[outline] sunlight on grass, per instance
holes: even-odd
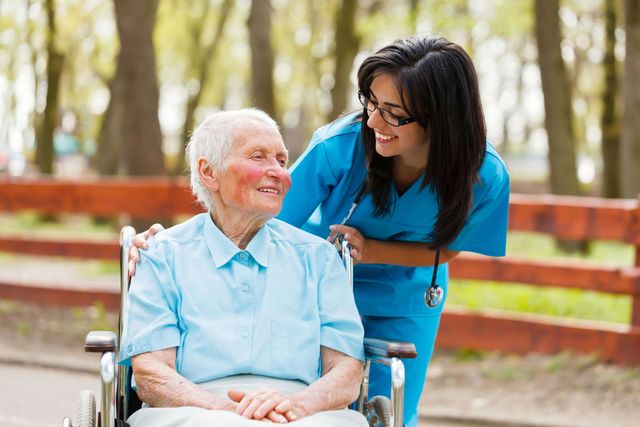
[[[11,260],[15,259],[15,255],[11,253],[5,252],[0,252],[0,263],[3,263],[13,261]]]
[[[18,214],[10,215],[4,214],[0,216],[0,230],[4,233],[36,233],[46,236],[63,236],[67,237],[80,235],[93,237],[112,236],[116,231],[115,225],[109,222],[97,223],[92,217],[85,215],[60,215],[49,218],[45,218],[41,215],[35,212],[22,212]]]
[[[587,260],[594,263],[603,265],[624,267],[634,265],[634,246],[613,241],[590,241],[588,253],[584,254],[579,253],[571,254],[560,250],[556,245],[555,239],[547,235],[537,233],[521,232],[509,232],[507,242],[507,255],[515,255],[521,257],[536,259],[542,259],[549,258],[558,259]]]
[[[612,295],[574,289],[559,289],[543,288],[511,283],[474,281],[468,280],[452,280],[450,284],[447,305],[463,307],[471,310],[492,309],[497,309],[509,311],[537,313],[548,315],[623,323],[629,323],[631,310],[631,300],[630,296]]]
[[[80,271],[84,274],[91,276],[96,276],[113,275],[119,273],[119,261],[110,261],[90,260],[88,261],[83,261],[80,267]]]
[[[621,323],[630,323],[632,301],[630,296],[608,294],[576,289],[546,288],[523,284],[451,279],[447,305],[457,306],[473,310],[492,309],[519,312],[526,312],[557,316]],[[536,259],[581,259],[594,264],[623,267],[632,266],[634,262],[634,246],[615,242],[595,241],[590,243],[588,254],[569,254],[558,249],[553,238],[548,236],[534,233],[514,232],[508,234],[507,255]]]

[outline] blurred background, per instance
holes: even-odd
[[[395,39],[410,34],[437,33],[463,46],[474,59],[479,75],[489,137],[508,161],[517,192],[598,195],[608,197],[635,197],[640,191],[639,87],[632,82],[640,60],[638,42],[627,43],[638,30],[638,1],[594,0],[535,1],[519,0],[384,1],[380,0],[140,0],[16,0],[0,2],[0,174],[48,174],[67,177],[93,175],[184,175],[183,147],[195,125],[213,111],[257,105],[279,120],[293,160],[301,153],[314,129],[345,112],[358,108],[354,75],[362,58]]]
[[[358,65],[368,55],[397,38],[413,34],[440,34],[466,48],[477,66],[489,137],[506,160],[513,181],[507,256],[497,260],[459,257],[451,266],[452,279],[436,353],[421,408],[421,422],[434,426],[637,427],[640,416],[640,86],[640,0],[0,0],[0,377],[0,424],[10,426],[53,426],[73,411],[74,399],[81,388],[97,389],[97,358],[81,353],[85,333],[92,329],[116,329],[118,296],[118,228],[146,211],[167,225],[193,213],[185,183],[184,147],[194,126],[214,111],[255,106],[269,112],[280,124],[292,161],[303,151],[313,131],[343,113],[359,109],[355,76]],[[132,177],[162,177],[148,184]]]

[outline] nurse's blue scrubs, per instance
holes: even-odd
[[[417,409],[440,320],[443,304],[435,308],[425,306],[423,295],[431,280],[433,267],[407,267],[379,264],[357,264],[354,269],[354,290],[357,305],[363,321],[366,336],[388,338],[416,343],[418,359],[404,361],[406,370],[405,403],[405,422],[409,427],[416,426],[418,420]],[[292,186],[287,195],[279,218],[314,234],[325,238],[330,234],[329,225],[340,223],[351,206],[366,177],[365,159],[361,139],[361,122],[359,114],[352,114],[316,130],[307,150],[291,168]],[[509,175],[506,167],[493,146],[487,142],[486,156],[480,171],[480,181],[474,186],[473,206],[464,228],[447,249],[455,251],[469,251],[492,256],[504,256],[506,239],[509,195]],[[419,242],[428,242],[438,215],[438,203],[430,184],[421,189],[422,179],[418,179],[403,195],[398,195],[393,186],[394,204],[390,214],[375,217],[372,199],[366,192],[347,224],[359,230],[365,237],[380,240]],[[388,395],[390,382],[389,370],[375,363],[371,369],[370,395]],[[438,283],[443,289],[446,300],[448,284],[448,265],[441,264],[438,271]]]

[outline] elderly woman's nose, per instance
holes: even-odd
[[[285,175],[289,175],[286,169],[279,160],[275,159],[270,161],[267,170],[267,175],[272,176],[280,178]]]

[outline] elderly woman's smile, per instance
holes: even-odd
[[[244,129],[242,134],[237,137],[227,160],[225,168],[218,176],[220,195],[224,204],[237,210],[264,214],[270,218],[279,214],[284,196],[290,187],[290,177],[286,168],[288,157],[287,152],[281,137],[275,130],[260,123],[254,123],[253,129]]]

